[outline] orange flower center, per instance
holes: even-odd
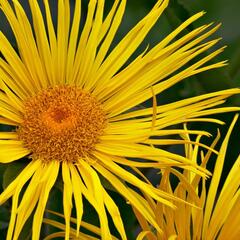
[[[99,141],[99,137],[101,136],[106,125],[106,117],[100,103],[89,93],[75,87],[66,85],[64,86],[58,86],[44,90],[37,95],[28,99],[25,103],[25,111],[22,124],[17,130],[20,140],[22,140],[26,147],[32,151],[32,157],[35,159],[41,159],[47,162],[53,160],[77,162],[81,158],[88,156],[94,148],[95,144]]]

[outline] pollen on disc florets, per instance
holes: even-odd
[[[39,158],[47,162],[54,160],[76,162],[79,158],[83,158],[89,155],[102,134],[106,123],[106,118],[101,105],[90,93],[76,87],[64,85],[50,88],[44,90],[37,95],[30,98],[25,102],[25,110],[23,118],[23,121],[17,130],[20,140],[22,140],[25,146],[32,151],[32,158]]]

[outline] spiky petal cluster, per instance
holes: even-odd
[[[240,197],[239,193],[240,181],[240,155],[239,155],[227,176],[222,188],[219,187],[224,163],[228,159],[226,154],[230,135],[237,120],[238,116],[236,115],[223,141],[216,160],[215,166],[210,185],[209,190],[206,189],[206,180],[188,170],[184,170],[183,175],[172,169],[167,169],[162,172],[162,178],[160,184],[160,188],[165,190],[186,201],[185,203],[176,202],[177,209],[173,210],[158,203],[157,204],[149,198],[146,197],[145,204],[149,205],[162,232],[154,232],[138,211],[135,211],[143,230],[136,239],[140,240],[145,238],[149,240],[170,239],[215,240],[238,239],[240,235],[240,216],[239,212],[240,208]],[[199,145],[201,136],[197,137],[197,146],[186,144],[185,149],[186,154],[194,163],[201,155],[201,166],[205,168],[212,153],[210,150],[205,154],[199,152]],[[179,183],[176,188],[172,187],[170,181],[170,174],[174,173],[179,179]],[[219,132],[210,148],[215,148],[220,136]],[[184,138],[189,141],[189,136],[185,134]]]

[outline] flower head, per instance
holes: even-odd
[[[188,159],[161,149],[157,146],[171,143],[167,136],[164,140],[155,137],[185,133],[196,134],[200,131],[188,131],[175,128],[168,130],[164,128],[180,123],[192,121],[205,121],[222,123],[214,118],[202,119],[203,115],[236,110],[236,108],[214,108],[228,97],[240,91],[235,89],[209,94],[157,107],[156,95],[180,81],[190,76],[206,70],[223,66],[226,62],[221,62],[204,66],[208,61],[221,52],[223,48],[217,50],[187,67],[182,67],[187,63],[216,44],[218,40],[202,42],[217,30],[218,26],[211,28],[209,24],[198,28],[172,43],[172,40],[185,28],[204,14],[200,12],[189,19],[149,51],[145,51],[123,69],[124,64],[135,51],[168,4],[168,0],[159,0],[147,16],[140,21],[120,42],[111,52],[110,47],[124,13],[126,0],[115,0],[109,14],[104,18],[104,0],[90,0],[82,31],[80,34],[81,0],[75,0],[73,16],[71,14],[69,0],[57,0],[58,15],[56,29],[53,23],[52,15],[48,0],[44,0],[44,15],[36,1],[28,0],[32,15],[32,26],[23,8],[18,0],[13,0],[11,5],[8,0],[0,0],[0,6],[12,29],[17,43],[17,52],[1,31],[0,36],[0,51],[3,56],[0,60],[0,108],[1,114],[0,123],[15,126],[14,132],[1,132],[0,155],[0,163],[8,163],[26,157],[27,166],[5,190],[0,196],[0,205],[12,197],[12,210],[7,239],[17,239],[28,217],[34,212],[32,239],[39,239],[42,219],[50,191],[54,185],[60,172],[63,180],[63,205],[66,224],[66,239],[69,239],[71,210],[75,205],[77,214],[77,235],[79,231],[83,210],[82,195],[90,202],[98,213],[101,227],[102,239],[111,239],[107,215],[108,211],[122,239],[127,239],[118,208],[101,183],[99,175],[103,177],[134,206],[138,209],[151,224],[158,228],[155,220],[139,199],[132,188],[123,182],[124,181],[140,189],[153,198],[171,207],[172,195],[153,187],[122,167],[127,166],[136,168],[179,166],[190,169],[203,176],[208,172]],[[153,97],[153,107],[134,111],[134,107]],[[174,143],[183,144],[182,139]],[[20,192],[24,195],[20,201]]]
[[[151,207],[159,226],[163,231],[160,233],[153,230],[143,219],[140,213],[136,212],[136,215],[142,227],[143,231],[138,235],[138,240],[145,238],[153,240],[162,239],[172,239],[213,240],[238,239],[240,234],[240,227],[239,229],[240,217],[239,213],[240,207],[240,198],[239,194],[240,178],[239,174],[240,166],[240,157],[239,155],[228,174],[222,188],[219,186],[224,163],[228,159],[226,154],[230,135],[237,120],[238,116],[236,115],[220,148],[217,157],[209,189],[207,192],[206,179],[202,178],[188,170],[184,170],[183,174],[177,173],[169,169],[163,172],[160,187],[180,198],[186,201],[185,203],[176,203],[177,209],[173,210],[159,203],[155,203],[150,199],[145,200]],[[199,152],[199,146],[185,144],[186,155],[195,162],[201,155],[201,166],[206,166],[212,153],[210,150],[205,154]],[[175,188],[171,186],[170,177],[170,172],[179,177],[179,183]],[[219,132],[211,147],[214,148],[220,137]],[[199,136],[197,142],[199,143],[201,137]],[[186,134],[184,138],[190,139]]]
[[[80,158],[87,158],[102,134],[107,122],[106,116],[100,103],[92,96],[89,93],[72,86],[64,85],[66,86],[56,86],[43,91],[39,94],[26,100],[24,107],[25,111],[22,122],[17,131],[18,137],[24,143],[26,148],[31,149],[33,159],[37,159],[41,158],[44,161],[48,162],[56,160],[77,163]]]

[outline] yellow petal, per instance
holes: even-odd
[[[10,142],[8,143],[9,140],[1,140],[7,143],[3,145],[0,145],[0,162],[3,163],[7,163],[21,159],[21,158],[26,156],[26,155],[30,154],[30,151],[28,149],[24,148],[22,142],[18,141],[17,142],[16,144],[12,145]]]
[[[53,67],[51,63],[52,57],[51,58],[50,48],[47,35],[43,18],[39,5],[37,1],[30,0],[29,3],[30,8],[32,14],[34,31],[36,39],[37,46],[41,60],[42,63],[47,74],[47,80],[46,77],[40,80],[43,84],[44,82],[44,86],[47,86],[49,81],[53,81],[52,78]]]
[[[70,165],[70,169],[71,173],[72,181],[73,192],[75,201],[76,208],[77,220],[77,229],[76,227],[77,236],[78,236],[80,228],[81,221],[83,213],[83,204],[82,200],[81,183],[80,176],[75,167],[76,166]]]
[[[62,174],[64,186],[63,187],[63,204],[65,220],[66,229],[65,230],[65,240],[68,240],[70,235],[70,220],[72,208],[72,196],[73,192],[72,185],[72,181],[70,175],[70,167],[68,163],[63,162],[62,165]]]
[[[57,78],[59,83],[62,84],[66,83],[66,60],[67,56],[68,38],[69,33],[70,15],[70,11],[69,0],[65,1],[63,0],[59,0],[58,3],[58,11],[57,32]]]
[[[103,187],[97,174],[88,164],[83,161],[81,161],[79,166],[81,166],[81,174],[84,181],[87,186],[92,193],[92,195],[96,198],[97,206],[96,210],[99,216],[100,223],[102,232],[102,239],[107,240],[107,239],[111,239],[110,237],[110,233],[108,223],[108,221],[104,205],[104,199],[103,195],[104,191]]]
[[[103,13],[105,0],[98,0],[97,2],[97,6],[95,14],[95,18],[93,22],[91,32],[89,35],[85,49],[84,49],[82,54],[84,55],[84,61],[82,61],[82,65],[80,66],[81,70],[78,78],[81,83],[82,81],[84,85],[84,89],[89,90],[92,86],[91,78],[89,76],[90,73],[94,63],[96,55],[98,45],[96,44],[98,36],[99,36],[103,19]]]
[[[34,240],[38,240],[40,235],[41,226],[44,212],[47,202],[49,194],[49,193],[57,178],[59,170],[59,165],[60,165],[58,161],[53,161],[47,166],[51,171],[47,172],[49,173],[46,180],[42,184],[42,191],[41,191],[39,200],[37,208],[35,212],[33,220],[32,235],[32,239]]]
[[[30,163],[7,188],[0,196],[0,198],[4,198],[3,201],[8,197],[13,196],[12,205],[12,209],[11,216],[8,229],[7,236],[7,240],[13,239],[12,238],[12,237],[14,230],[17,213],[17,208],[19,196],[21,191],[23,187],[32,176],[35,171],[36,171],[37,167],[41,164],[40,161],[35,161],[34,163]],[[14,186],[14,190],[13,188]],[[0,201],[1,203],[1,199]]]
[[[36,89],[34,89],[34,85],[30,82],[31,77],[28,71],[18,55],[17,54],[6,38],[3,33],[0,33],[0,50],[3,55],[8,63],[10,65],[13,72],[13,75],[16,75],[18,79],[24,87],[24,88],[29,90],[32,93],[36,92]]]
[[[82,30],[79,42],[77,48],[75,59],[72,71],[72,75],[70,79],[69,80],[70,82],[77,83],[78,86],[82,86],[84,84],[83,83],[79,81],[78,77],[79,71],[84,60],[84,56],[82,53],[85,48],[87,44],[87,42],[92,26],[94,19],[94,14],[96,7],[96,2],[98,2],[94,0],[90,0],[88,6],[88,10],[87,15],[84,26],[83,30]]]
[[[18,137],[17,133],[15,132],[0,132],[0,139],[12,139],[16,140]]]
[[[145,231],[141,232],[137,237],[136,240],[142,240],[148,238],[146,239],[152,240],[156,240],[157,239],[151,231]]]
[[[33,34],[31,25],[25,12],[19,1],[15,0],[13,0],[14,6],[16,12],[17,20],[14,26],[13,24],[12,27],[15,27],[15,35],[17,39],[18,47],[21,57],[22,60],[24,64],[28,70],[35,88],[39,91],[43,88],[41,87],[46,87],[47,85],[47,80],[46,82],[47,76],[43,64],[40,58],[36,44],[34,35]]]
[[[116,228],[120,234],[121,235],[121,239],[125,240],[127,239],[123,224],[120,213],[118,208],[112,199],[104,189],[103,188],[104,196],[104,202],[105,204],[107,209],[111,216],[115,226],[116,226]]]
[[[111,172],[107,170],[96,162],[94,166],[98,172],[102,175],[111,183],[114,188],[118,190],[118,192],[124,194],[124,196],[135,208],[139,210],[148,221],[159,231],[161,231],[160,230],[154,218],[148,210],[147,210],[145,205],[136,197],[136,193],[134,194],[116,177]]]
[[[208,227],[213,210],[214,205],[217,191],[219,183],[225,157],[228,142],[235,123],[236,123],[238,116],[236,115],[232,123],[222,144],[222,146],[219,152],[218,158],[217,158],[215,166],[213,175],[208,193],[208,196],[206,202],[204,219],[203,226],[203,236],[209,236],[208,230],[209,231]]]
[[[155,5],[151,12],[136,25],[124,38],[114,49],[105,60],[99,69],[96,76],[96,81],[101,80],[96,87],[96,92],[94,91],[95,95],[96,94],[101,91],[103,86],[105,86],[107,82],[122,66],[138,47],[157,20],[167,6],[168,4],[168,0],[159,0]]]
[[[81,0],[76,0],[75,3],[73,20],[72,24],[71,31],[69,39],[69,43],[67,55],[66,77],[66,82],[71,84],[73,80],[72,75],[72,71],[75,58],[76,49],[78,37],[80,21],[81,19]],[[47,2],[49,1],[44,0]]]
[[[0,195],[0,204],[2,204],[6,201],[15,193],[18,183],[24,179],[25,179],[26,176],[32,175],[41,164],[41,162],[39,161],[33,161],[29,163],[24,169],[16,178],[13,182],[11,182],[8,186]]]

